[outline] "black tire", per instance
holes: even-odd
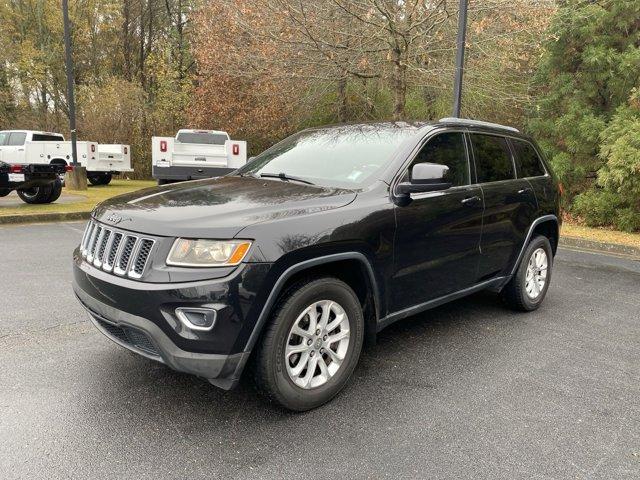
[[[532,311],[537,309],[542,303],[546,295],[551,280],[553,263],[553,255],[551,246],[547,237],[538,235],[530,241],[525,250],[515,275],[505,287],[502,293],[505,300],[510,307],[516,310],[523,311]],[[547,263],[546,277],[544,285],[537,297],[533,298],[527,293],[527,271],[529,263],[533,254],[540,248],[546,253]]]
[[[347,284],[333,277],[323,277],[302,281],[292,286],[281,296],[271,316],[270,321],[255,354],[253,369],[257,389],[269,400],[275,402],[285,408],[296,411],[306,411],[317,407],[329,401],[345,387],[358,362],[362,348],[364,333],[364,320],[361,305],[355,293]],[[285,348],[288,343],[290,330],[300,314],[310,305],[321,300],[332,300],[340,305],[348,317],[350,335],[347,349],[339,369],[323,385],[308,389],[296,385],[289,375],[285,361]],[[319,354],[318,358],[325,358]]]
[[[32,204],[39,204],[50,203],[50,198],[52,193],[53,185],[49,183],[49,185],[30,188],[31,189],[20,189],[16,191],[18,195],[25,203]]]
[[[91,173],[87,175],[88,182],[94,186],[107,185],[111,182],[112,178],[112,173]]]
[[[170,180],[166,179],[158,179],[157,181],[157,185],[160,186],[166,185],[172,183]]]
[[[0,198],[7,196],[12,190],[8,188],[0,188]]]
[[[96,174],[88,174],[87,177],[88,182],[93,186],[96,186],[101,185],[101,179],[100,175]]]
[[[44,202],[47,203],[52,203],[56,201],[60,197],[62,190],[62,181],[58,178],[53,182],[51,186],[52,186],[50,196],[48,202]]]

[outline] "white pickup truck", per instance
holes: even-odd
[[[63,135],[57,133],[25,130],[7,130],[0,132],[0,161],[10,164],[53,164],[68,165],[72,163],[71,142],[65,140]],[[130,150],[129,145],[121,145],[99,144],[95,142],[85,141],[77,141],[77,148],[78,162],[87,169],[87,178],[92,185],[109,184],[113,175],[123,172],[132,172]]]
[[[206,178],[224,175],[244,165],[247,160],[247,145],[246,141],[231,140],[225,131],[180,129],[175,137],[152,137],[152,173],[160,185],[170,182]]]

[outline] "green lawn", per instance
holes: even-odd
[[[78,201],[67,203],[55,202],[51,204],[35,205],[30,205],[22,202],[18,205],[14,206],[3,206],[0,201],[0,218],[4,216],[25,215],[51,213],[62,213],[89,212],[99,203],[109,198],[144,188],[157,185],[155,181],[141,180],[132,180],[118,179],[112,181],[110,185],[104,186],[89,186],[87,190],[81,192],[75,191],[71,192],[64,187],[61,198],[77,198]]]

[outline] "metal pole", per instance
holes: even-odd
[[[74,89],[74,79],[70,25],[68,10],[68,0],[62,0],[63,17],[64,27],[65,61],[67,84],[67,99],[69,111],[69,121],[71,134],[72,150],[72,166],[80,166],[77,161],[76,128]]]
[[[456,118],[460,117],[462,90],[462,81],[464,65],[464,57],[467,15],[468,0],[460,0],[459,8],[459,12],[457,40],[456,67],[454,85],[454,94],[453,111],[452,116]]]

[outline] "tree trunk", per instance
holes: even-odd
[[[402,120],[406,118],[406,112],[405,108],[406,104],[406,68],[406,62],[403,61],[403,52],[397,48],[392,49],[392,63],[393,63],[391,84],[394,102],[393,119],[397,121]]]
[[[348,118],[347,90],[347,77],[343,75],[338,81],[338,118],[339,122],[346,122]]]
[[[130,0],[123,0],[123,23],[122,27],[123,43],[123,61],[124,59],[123,72],[125,77],[128,81],[132,81],[132,63],[131,59],[132,55],[131,37],[130,26],[131,21]]]

